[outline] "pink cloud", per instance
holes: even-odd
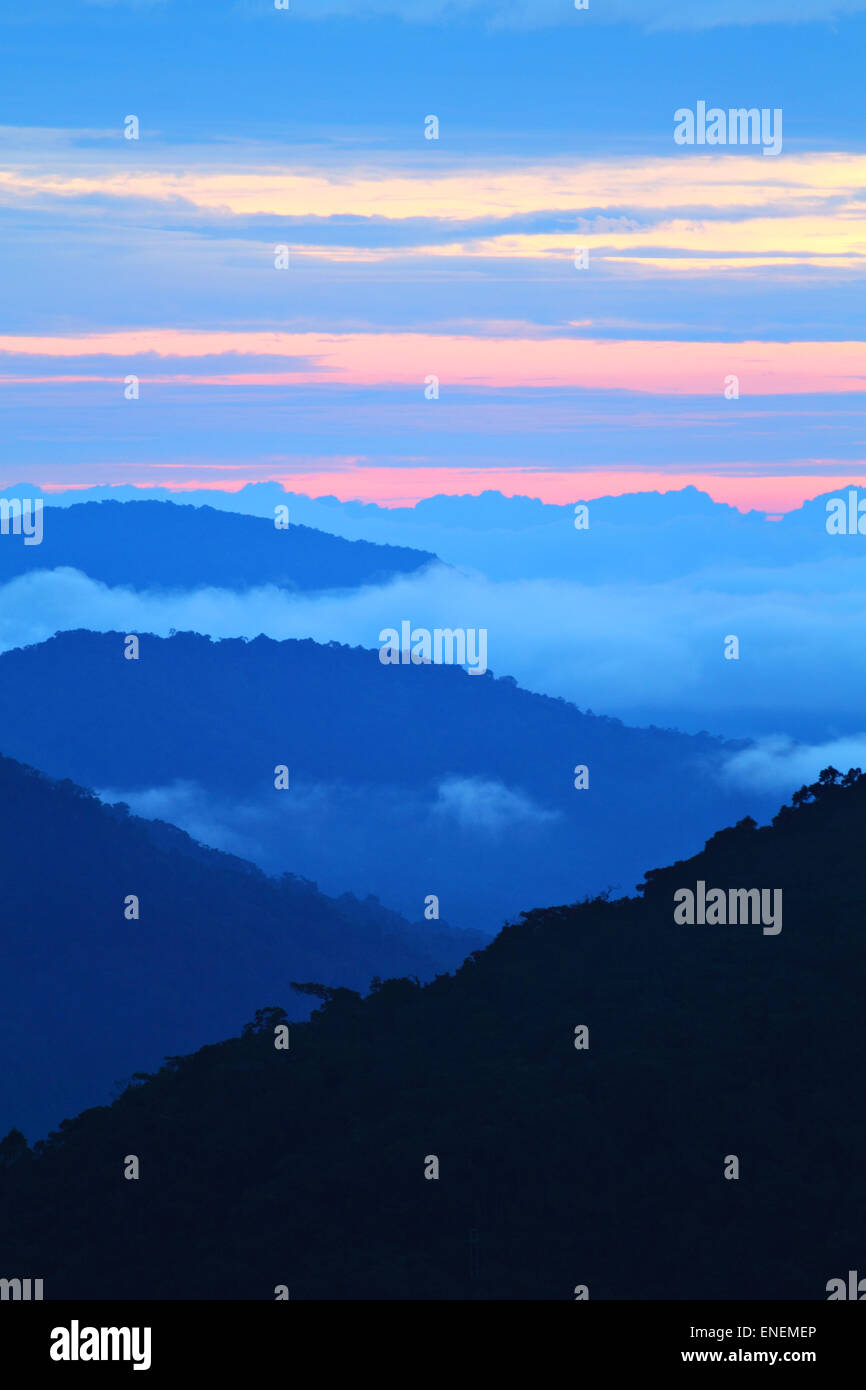
[[[418,385],[419,391],[430,376],[438,377],[442,391],[452,387],[616,389],[668,395],[722,395],[726,376],[737,375],[741,395],[862,391],[866,382],[866,359],[863,342],[701,342],[519,337],[498,338],[410,333],[354,333],[224,332],[148,329],[66,336],[0,336],[0,352],[66,359],[87,356],[117,357],[119,376],[134,369],[146,377],[146,364],[138,359],[150,353],[163,360],[153,375],[165,383],[272,386],[323,383],[357,386]],[[203,376],[165,371],[172,356],[187,358],[228,353],[311,359],[314,365],[299,365],[297,370],[213,373],[212,368]],[[25,380],[19,367],[13,380]]]
[[[710,473],[697,469],[669,472],[646,470],[619,470],[561,471],[520,468],[448,468],[420,465],[383,467],[350,457],[299,461],[298,465],[263,469],[261,464],[161,464],[149,475],[141,476],[141,465],[108,465],[104,477],[93,476],[89,483],[43,482],[45,492],[117,481],[120,469],[138,475],[125,481],[144,488],[159,485],[182,493],[200,489],[239,490],[247,481],[279,481],[287,490],[317,497],[332,495],[344,501],[361,500],[387,506],[409,506],[436,493],[478,495],[485,490],[497,490],[508,496],[527,496],[562,505],[582,500],[647,491],[667,492],[693,486],[738,509],[783,513],[820,494],[838,490],[853,482],[866,487],[866,460],[853,461],[845,473],[814,472],[774,476],[761,472],[761,464],[730,464],[730,473]],[[236,473],[235,479],[209,476],[214,471]]]

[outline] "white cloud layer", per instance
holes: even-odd
[[[68,568],[19,577],[0,589],[0,651],[45,640],[58,630],[74,628],[169,635],[171,629],[200,631],[214,637],[310,638],[377,650],[380,631],[408,621],[416,628],[486,628],[488,667],[498,676],[511,676],[527,689],[568,699],[580,706],[630,722],[748,737],[782,733],[816,745],[862,730],[862,692],[866,685],[866,599],[862,563],[839,559],[766,570],[733,566],[661,584],[590,585],[558,580],[496,581],[439,566],[383,586],[331,594],[293,595],[271,586],[242,593],[213,589],[150,593],[109,587]],[[724,659],[725,639],[732,634],[740,639],[740,660]]]

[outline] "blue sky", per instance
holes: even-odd
[[[415,149],[418,106],[438,111],[449,128],[450,153],[474,154],[482,141],[504,153],[527,148],[537,153],[669,150],[671,109],[702,94],[725,105],[785,106],[790,141],[805,147],[864,147],[860,70],[866,26],[866,4],[683,3],[671,6],[596,0],[584,14],[562,0],[532,0],[529,10],[561,21],[542,28],[490,28],[492,17],[525,8],[516,3],[437,6],[435,0],[377,5],[358,0],[294,0],[287,14],[268,4],[199,3],[99,4],[49,0],[27,17],[4,14],[4,121],[9,124],[61,129],[108,129],[116,124],[118,107],[137,111],[168,143],[243,138],[377,143],[384,149]],[[633,16],[657,17],[667,9],[687,21],[696,14],[770,16],[818,13],[814,22],[730,24],[711,29],[671,28],[654,30]],[[615,14],[632,17],[613,24]]]
[[[550,469],[575,496],[581,471],[646,470],[649,487],[665,469],[703,481],[750,472],[783,479],[857,474],[866,456],[862,418],[866,160],[860,55],[866,50],[866,4],[593,1],[584,13],[565,1],[291,0],[288,13],[268,3],[50,3],[0,19],[5,59],[0,108],[0,251],[7,269],[0,375],[4,436],[1,483],[173,482],[223,481],[322,475],[321,491],[371,497],[399,500],[434,489],[449,469],[459,492],[471,467],[520,477]],[[784,148],[777,160],[756,149],[679,150],[672,141],[674,111],[699,102],[783,110]],[[603,379],[569,345],[621,343]],[[291,247],[292,269],[281,277],[271,265],[277,243]],[[577,272],[570,259],[577,244],[590,246],[591,268]],[[127,403],[122,384],[130,372],[141,378],[141,398]],[[252,338],[274,331],[286,336],[276,355]],[[728,371],[741,378],[741,400],[722,397]],[[429,372],[443,380],[435,406],[422,393]],[[797,488],[779,484],[767,505],[788,505]],[[122,138],[126,115],[139,117],[140,139]],[[423,138],[428,113],[440,118],[439,140]],[[488,343],[512,346],[490,366]]]

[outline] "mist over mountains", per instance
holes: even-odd
[[[829,492],[771,520],[761,511],[742,512],[691,486],[662,493],[647,492],[597,498],[588,501],[588,527],[575,531],[575,504],[558,505],[487,489],[478,495],[438,495],[422,499],[413,506],[394,506],[293,493],[276,482],[249,483],[233,492],[207,488],[174,493],[170,489],[107,486],[43,495],[47,509],[60,512],[107,499],[128,503],[148,498],[273,520],[275,506],[289,506],[293,522],[351,540],[424,550],[446,562],[500,580],[540,578],[602,582],[638,580],[656,584],[722,564],[771,569],[836,558],[860,558],[866,537],[828,535],[828,501],[861,489],[858,483]],[[5,490],[0,496],[39,496],[41,491],[22,484]]]
[[[188,864],[211,864],[235,877],[223,896],[233,913],[216,955],[236,962],[238,923],[265,914],[260,962],[288,959],[296,973],[363,990],[374,974],[405,973],[426,979],[537,903],[632,893],[648,862],[665,863],[691,853],[718,825],[773,813],[778,787],[810,779],[816,762],[866,763],[851,618],[858,605],[859,537],[824,537],[838,558],[806,560],[791,569],[727,571],[728,594],[720,597],[711,575],[657,584],[651,577],[694,522],[747,547],[786,525],[720,508],[696,492],[593,502],[589,532],[574,532],[571,509],[503,497],[437,498],[395,517],[373,508],[375,527],[402,543],[335,536],[296,522],[298,499],[290,498],[291,526],[281,533],[272,523],[283,489],[265,483],[242,491],[263,516],[157,500],[100,500],[47,506],[43,544],[25,547],[14,533],[0,538],[0,720],[6,755],[98,794],[134,844],[102,848],[107,863],[144,853],[143,842]],[[466,536],[503,554],[512,540],[567,533],[568,544],[630,549],[629,534],[647,535],[650,514],[659,527],[640,585],[492,579],[443,565],[432,551],[402,545],[407,535]],[[151,1007],[132,997],[128,1064],[153,1065],[154,1049],[192,1048],[231,1031],[271,966],[257,965],[249,976],[212,961],[201,987],[212,1003],[175,1037],[172,991]],[[421,625],[488,628],[490,671],[475,676],[448,665],[383,667],[376,647],[379,631],[408,617]],[[737,726],[736,704],[772,692],[775,738],[754,740],[631,725],[586,708],[610,690],[623,702],[632,687],[652,714],[688,698],[713,728]],[[95,1042],[91,1053],[71,1053],[33,1112],[14,1088],[9,1102],[40,1125],[56,1122],[60,1109],[104,1098],[107,1078],[91,1068],[101,1054]],[[55,801],[35,802],[29,825],[34,843],[74,842],[76,831],[54,831]],[[204,932],[201,918],[184,927],[168,908],[164,930],[175,933],[174,982],[192,970],[183,931]],[[105,974],[96,973],[91,1003],[95,1018],[107,1008],[103,1042],[119,1023]],[[370,521],[370,507],[326,500],[310,505],[351,527]],[[64,795],[96,837],[107,835],[98,805],[78,789]],[[803,731],[784,703],[789,695],[815,719],[813,745],[790,738]],[[769,584],[788,584],[798,643],[779,625],[784,599]],[[41,959],[22,959],[32,1002],[42,990]],[[742,634],[742,660],[725,663],[720,649],[727,630]],[[287,899],[288,936],[276,938],[274,892]],[[795,673],[799,651],[807,674],[781,687],[778,664]],[[140,659],[123,658],[128,633],[139,633]],[[830,669],[836,678],[825,709],[817,701]],[[275,789],[275,769],[290,769],[290,788]],[[46,983],[46,1000],[62,989],[58,973]],[[23,1025],[10,994],[8,1028]],[[818,584],[827,602],[803,605]],[[576,769],[586,769],[587,789],[575,787]],[[578,704],[561,691],[593,693]],[[94,928],[83,919],[69,941]],[[141,990],[158,989],[145,970]]]
[[[241,1035],[137,1077],[114,1104],[85,1112],[31,1151],[13,1134],[0,1147],[0,1243],[11,1268],[40,1271],[48,1298],[273,1298],[281,1286],[295,1299],[573,1299],[581,1286],[591,1299],[825,1299],[828,1281],[857,1267],[863,1245],[862,1162],[866,1125],[857,1059],[862,1035],[865,781],[829,771],[763,830],[748,821],[714,834],[699,855],[647,874],[640,897],[532,910],[451,974],[421,986],[406,978],[377,983],[368,997],[308,981],[299,999],[284,971],[275,972]],[[700,883],[729,888],[771,884],[785,899],[782,931],[767,937],[757,923],[678,925],[673,912],[677,891]],[[312,996],[320,1002],[310,1021],[297,1023],[299,1005]],[[123,1180],[128,1153],[141,1163],[138,1182]],[[275,1037],[288,1020],[291,1045],[278,1050]],[[424,1181],[435,1157],[439,1180]],[[725,1180],[735,1158],[740,1180]]]
[[[270,878],[245,861],[200,846],[174,826],[134,818],[126,807],[108,808],[71,781],[55,783],[9,758],[0,757],[0,867],[4,883],[4,923],[0,977],[0,1046],[17,1064],[5,1070],[0,1103],[0,1133],[14,1125],[35,1139],[81,1108],[109,1102],[114,1084],[142,1066],[154,1066],[173,1048],[194,1049],[237,1029],[271,991],[274,980],[307,976],[366,991],[374,974],[406,973],[424,979],[457,965],[486,939],[480,933],[455,931],[418,913],[414,925],[375,901],[362,902],[348,894],[330,899],[296,874]]]
[[[491,493],[477,498],[438,498],[392,513],[371,505],[290,497],[276,484],[255,484],[235,494],[202,493],[207,506],[138,501],[46,506],[44,544],[26,547],[19,535],[0,535],[8,582],[0,585],[0,649],[40,642],[61,629],[206,632],[214,638],[268,635],[373,647],[381,630],[408,618],[422,626],[488,629],[491,666],[528,688],[638,724],[770,741],[749,785],[778,799],[793,782],[835,760],[837,740],[858,740],[854,762],[866,761],[862,692],[866,680],[864,535],[828,535],[826,507],[820,499],[776,522],[719,505],[694,489],[592,501],[587,530],[575,530],[573,510]],[[372,535],[364,549],[299,522]],[[274,507],[290,505],[290,530],[274,530]],[[723,659],[727,635],[740,638],[740,660]],[[257,519],[217,508],[247,505],[265,513]]]
[[[332,1348],[335,1314],[356,1375],[362,1337],[346,1336],[346,1317],[415,1319],[454,1379],[471,1347],[511,1354],[522,1301],[573,1304],[561,1324],[578,1378],[717,1362],[857,1366],[853,1318],[823,1302],[866,1300],[866,1127],[862,1067],[866,902],[866,155],[863,126],[864,0],[52,0],[0,7],[3,82],[0,568],[0,1365],[116,1363],[191,1383],[297,1373],[300,1346]]]
[[[67,777],[141,813],[179,824],[204,842],[249,857],[271,872],[291,871],[317,881],[326,892],[372,893],[413,920],[421,916],[427,895],[437,894],[443,919],[491,932],[546,893],[566,902],[606,888],[628,893],[640,877],[647,858],[663,861],[692,849],[721,821],[770,812],[772,799],[730,783],[723,769],[743,745],[658,729],[636,729],[519,688],[512,679],[468,674],[453,665],[385,666],[376,651],[308,641],[223,640],[182,632],[168,639],[141,635],[139,660],[126,660],[124,634],[75,631],[0,656],[0,726],[6,730],[6,752],[54,777]],[[289,768],[290,788],[275,790],[275,768]],[[588,768],[589,789],[575,788],[576,767]]]

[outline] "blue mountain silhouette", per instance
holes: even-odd
[[[0,656],[0,721],[9,755],[128,803],[139,813],[179,823],[205,842],[242,853],[275,873],[287,869],[317,881],[327,892],[372,893],[413,920],[422,915],[427,894],[438,894],[445,919],[490,931],[545,894],[567,901],[607,888],[627,893],[638,880],[647,857],[662,862],[692,850],[719,822],[772,810],[772,799],[728,786],[721,771],[738,744],[654,728],[640,729],[582,711],[569,703],[521,690],[512,679],[472,674],[450,665],[384,666],[377,651],[307,641],[213,640],[187,632],[164,639],[142,634],[139,661],[124,659],[124,634],[71,631]],[[289,768],[290,790],[274,790],[274,769]],[[575,769],[589,768],[590,789],[575,789]]]
[[[457,964],[485,939],[479,933],[454,931],[439,922],[409,923],[377,903],[325,897],[312,884],[289,874],[274,880],[240,859],[202,847],[176,828],[131,817],[125,807],[109,808],[72,782],[55,782],[7,757],[0,757],[0,867],[5,885],[0,982],[0,1048],[16,1065],[5,1067],[0,1088],[0,1133],[13,1124],[35,1138],[83,1106],[106,1103],[114,1083],[142,1064],[155,1066],[168,1049],[198,1047],[236,1029],[269,993],[274,979],[323,975],[338,983],[366,990],[372,976],[397,971],[426,978]],[[131,894],[139,900],[139,918],[126,917]]]
[[[417,571],[434,560],[435,556],[398,546],[348,540],[290,522],[285,529],[276,528],[272,519],[165,501],[105,501],[44,509],[42,542],[30,545],[10,533],[0,542],[0,583],[33,570],[72,567],[108,584],[153,590],[212,586],[242,590],[267,584],[298,591],[350,588],[363,584],[382,583],[395,576]]]
[[[405,978],[378,983],[369,996],[297,980],[321,1005],[308,1022],[294,1023],[298,1006],[285,975],[274,975],[242,1035],[187,1057],[172,1056],[154,1076],[139,1076],[113,1106],[85,1113],[31,1153],[17,1134],[0,1144],[0,1245],[9,1268],[43,1276],[47,1298],[273,1298],[275,1284],[286,1284],[295,1299],[572,1299],[577,1285],[598,1299],[825,1299],[828,1280],[863,1266],[862,1158],[866,1135],[859,1056],[866,968],[862,941],[866,780],[828,771],[765,829],[747,821],[713,835],[696,857],[648,874],[641,897],[534,910],[456,971],[422,987]],[[784,893],[784,930],[771,938],[756,924],[678,926],[673,913],[676,892],[700,881],[726,889],[763,887]],[[123,1155],[139,1157],[140,1180],[123,1181]],[[275,1049],[275,1028],[290,1020],[291,1049]],[[438,1181],[424,1181],[431,1156],[439,1163]]]

